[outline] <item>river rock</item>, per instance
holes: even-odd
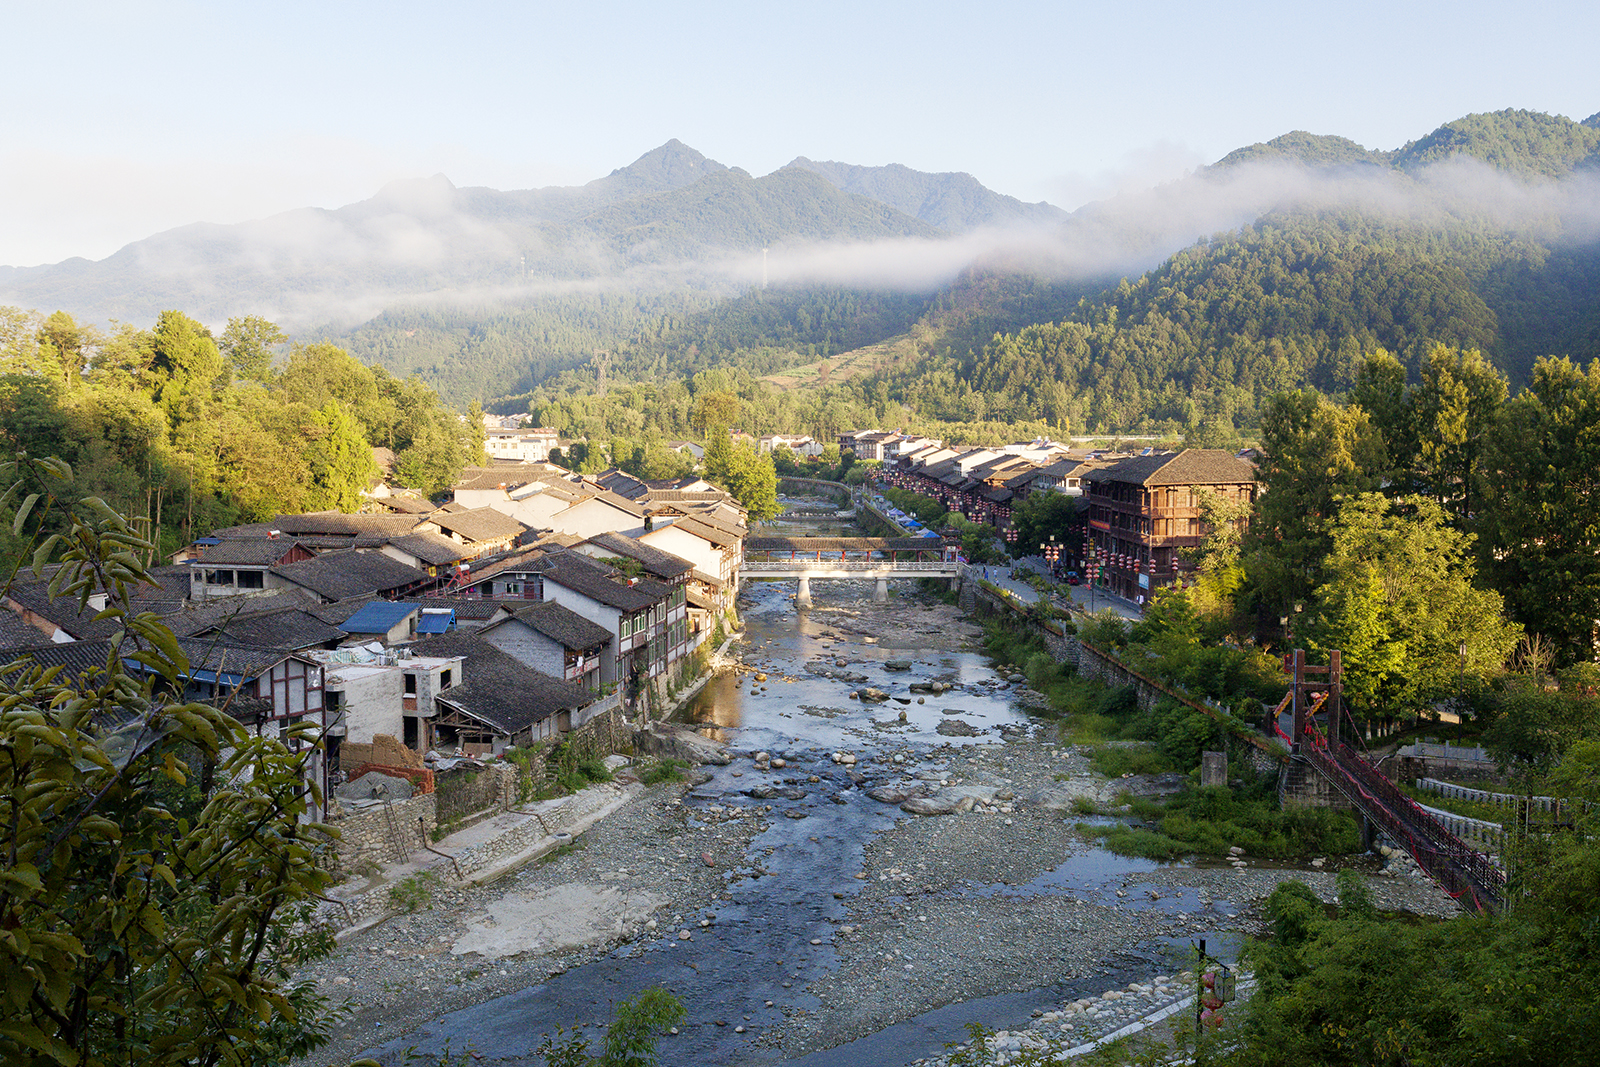
[[[890,694],[882,690],[872,687],[867,687],[857,692],[860,700],[871,702],[881,703],[889,699]]]
[[[670,723],[652,723],[634,734],[635,751],[640,754],[685,760],[694,764],[727,765],[732,760],[720,744],[690,729]]]
[[[939,722],[936,728],[936,732],[945,736],[962,736],[969,737],[981,735],[982,731],[961,719],[946,719]]]
[[[971,810],[976,805],[972,796],[962,796],[942,793],[934,796],[908,799],[900,808],[910,814],[931,816],[944,814],[963,813]]]
[[[878,786],[866,791],[868,797],[881,803],[900,805],[913,798],[925,796],[929,791],[928,787],[919,783],[899,783]]]
[[[884,663],[884,669],[888,671],[894,671],[898,672],[909,671],[913,665],[910,660],[889,660]]]

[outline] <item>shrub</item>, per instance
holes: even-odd
[[[664,758],[645,768],[641,774],[641,782],[648,786],[670,781],[675,782],[686,780],[684,772],[690,767],[687,761],[671,758]]]
[[[389,901],[392,907],[404,913],[413,913],[422,909],[431,909],[434,890],[439,884],[438,877],[431,871],[423,871],[399,881],[389,889]]]

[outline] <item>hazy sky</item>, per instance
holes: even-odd
[[[1128,185],[1148,185],[1292,129],[1345,135],[1373,148],[1394,148],[1466,113],[1518,107],[1584,118],[1600,110],[1593,46],[1600,33],[1600,3],[1391,0],[1324,5],[1272,3],[872,2],[832,3],[494,2],[142,0],[0,0],[6,42],[0,80],[0,264],[28,265],[76,256],[103,258],[130,241],[191,221],[236,222],[304,205],[332,207],[368,197],[388,179],[444,173],[457,184],[509,189],[586,182],[675,137],[726,164],[764,175],[795,157],[966,171],[997,191],[1070,208]]]

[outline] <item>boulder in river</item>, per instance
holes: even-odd
[[[694,764],[728,765],[732,760],[720,744],[688,728],[669,723],[649,723],[634,734],[635,751],[640,754],[684,760]]]
[[[871,687],[867,687],[858,692],[859,699],[870,702],[881,703],[889,699],[890,694],[882,690]]]
[[[899,672],[911,670],[912,664],[910,660],[889,660],[884,663],[884,669],[888,671],[894,671]]]
[[[941,793],[930,797],[921,797],[909,799],[901,805],[901,809],[910,814],[921,815],[936,815],[962,813],[972,810],[977,802],[970,796]]]
[[[919,782],[911,783],[894,783],[875,787],[866,791],[868,797],[881,803],[900,805],[913,798],[926,796],[930,791],[928,786]]]
[[[944,719],[936,726],[936,732],[945,736],[962,736],[966,737],[979,736],[983,731],[960,719]]]

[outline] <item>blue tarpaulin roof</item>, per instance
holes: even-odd
[[[421,606],[415,603],[374,601],[365,605],[338,626],[346,633],[361,634],[386,634],[411,614],[419,612]]]
[[[441,634],[454,629],[456,624],[455,613],[453,609],[437,610],[425,610],[418,620],[417,634]]]

